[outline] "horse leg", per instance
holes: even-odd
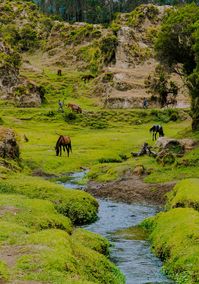
[[[67,144],[66,147],[68,158],[69,156],[69,146]]]
[[[59,150],[60,153],[60,157],[62,154],[62,146],[60,146],[60,152]]]
[[[72,148],[71,141],[68,145],[68,147],[72,154]]]
[[[155,140],[157,140],[157,138],[156,135],[157,137],[157,132],[155,132]]]

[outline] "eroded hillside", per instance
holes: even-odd
[[[110,108],[124,108],[141,107],[144,96],[150,100],[151,95],[147,91],[145,87],[145,81],[149,75],[153,73],[158,63],[154,58],[153,43],[166,10],[171,9],[166,6],[142,5],[130,13],[121,14],[107,27],[83,23],[70,24],[66,22],[54,20],[42,15],[33,3],[19,1],[15,2],[2,1],[1,6],[1,18],[2,26],[0,31],[3,44],[15,49],[22,58],[22,65],[16,67],[21,69],[19,75],[16,68],[13,77],[11,67],[11,81],[15,81],[11,87],[1,84],[2,99],[12,99],[20,105],[25,106],[39,106],[42,102],[46,90],[46,98],[53,88],[55,95],[60,96],[60,88],[62,94],[68,93],[80,97],[85,93],[99,99],[97,104]],[[180,88],[180,94],[178,100],[178,107],[186,107],[189,103],[183,83],[177,76],[172,76]],[[64,76],[64,80],[57,76],[57,69],[61,69]],[[54,89],[54,85],[60,82],[64,83],[59,87]],[[151,102],[152,107],[158,105]],[[5,57],[1,51],[1,58]]]

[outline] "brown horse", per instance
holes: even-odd
[[[63,148],[64,151],[67,150],[68,158],[69,156],[69,155],[70,150],[72,154],[72,149],[71,140],[69,136],[65,136],[61,135],[60,136],[57,141],[55,148],[56,152],[56,156],[60,156],[59,155],[61,156],[62,152],[62,146]]]
[[[68,106],[70,109],[71,107],[71,110],[78,113],[82,113],[82,110],[79,105],[68,103],[67,107]]]

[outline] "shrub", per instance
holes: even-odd
[[[115,62],[115,55],[116,49],[118,42],[117,37],[113,35],[109,35],[101,39],[100,43],[100,47],[104,60],[104,62],[106,65],[112,62]]]
[[[36,47],[38,47],[39,44],[38,39],[37,33],[33,28],[31,25],[27,24],[28,25],[23,26],[21,30],[20,31],[20,46],[22,51],[27,51]]]
[[[121,163],[122,161],[120,159],[114,158],[101,158],[97,161],[100,163]]]

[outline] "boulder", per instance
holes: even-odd
[[[2,158],[6,158],[15,159],[19,158],[19,148],[18,144],[16,140],[15,134],[12,129],[1,127],[0,128],[0,157]]]
[[[138,165],[134,168],[133,173],[135,175],[140,176],[144,174],[145,170],[144,166],[142,165]]]
[[[180,155],[184,154],[185,150],[184,144],[180,141],[182,140],[174,139],[172,139],[164,137],[159,137],[156,143],[156,146],[161,150],[166,150],[178,155]]]

